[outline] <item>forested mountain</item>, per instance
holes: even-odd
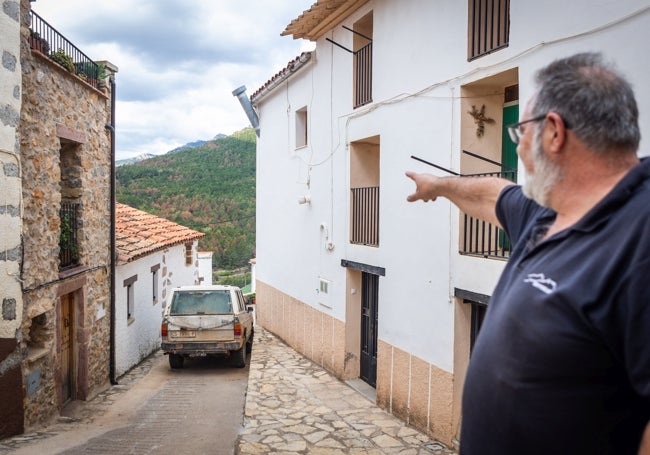
[[[219,268],[229,269],[246,266],[254,255],[255,239],[255,134],[253,129],[249,128],[225,137],[207,142],[203,145],[175,153],[158,156],[134,164],[122,166],[116,169],[116,198],[120,202],[167,219],[207,234],[199,243],[200,251],[214,251],[213,263]]]

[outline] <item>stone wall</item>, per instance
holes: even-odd
[[[45,56],[30,49],[28,43],[30,2],[22,0],[21,56],[22,72],[22,105],[18,133],[22,173],[23,223],[23,266],[22,271],[24,310],[22,320],[23,373],[26,391],[25,404],[25,425],[29,427],[42,423],[59,413],[67,397],[63,395],[64,385],[70,383],[72,399],[89,399],[108,385],[109,372],[110,319],[110,136],[104,125],[110,122],[110,98],[107,93],[95,89]],[[59,211],[62,198],[80,204],[80,218],[78,244],[79,266],[64,270],[59,268],[59,244],[61,225]],[[72,353],[69,368],[62,372],[62,342],[68,323],[72,324],[71,335]],[[73,303],[72,315],[67,318],[61,313],[62,297],[70,298]],[[70,381],[65,381],[67,371],[72,375]]]
[[[0,438],[20,433],[23,429],[21,354],[19,340],[21,335],[19,329],[22,320],[23,308],[21,286],[19,281],[21,252],[21,181],[19,151],[17,144],[17,130],[21,107],[20,13],[20,2],[8,0],[3,2],[3,8],[0,12],[0,52],[2,63],[0,70],[0,191],[2,195],[0,202],[0,404]]]

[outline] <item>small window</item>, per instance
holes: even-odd
[[[308,127],[307,129],[308,122],[307,107],[303,107],[302,109],[297,110],[295,114],[296,126],[296,148],[306,147],[308,143]]]
[[[127,321],[132,321],[134,318],[134,309],[135,301],[134,288],[134,284],[137,280],[137,275],[135,275],[125,280],[124,280],[123,284],[126,289],[127,305]]]
[[[186,265],[191,265],[193,261],[193,252],[192,243],[186,243],[185,246],[185,255]]]
[[[242,291],[237,291],[237,293],[239,304],[239,311],[242,312],[246,311],[246,307],[244,298],[242,293],[240,292]]]
[[[509,0],[468,0],[468,61],[484,56],[509,45],[509,27],[510,23],[509,10]]]
[[[321,294],[328,294],[330,281],[320,278],[320,286],[319,290]]]
[[[158,286],[159,284],[158,272],[160,268],[160,264],[156,264],[158,265],[152,267],[151,269],[152,277],[152,300],[154,305],[158,302],[159,290]]]

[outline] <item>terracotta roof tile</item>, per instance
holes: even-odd
[[[120,203],[116,203],[116,250],[119,262],[129,262],[143,256],[175,245],[182,244],[202,238],[205,234],[188,228],[170,221]]]

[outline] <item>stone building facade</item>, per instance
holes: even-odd
[[[2,407],[0,437],[18,433],[46,422],[54,416],[70,401],[89,399],[109,385],[111,333],[111,135],[106,125],[112,123],[110,88],[98,90],[30,46],[31,6],[29,0],[5,1],[0,24],[3,67],[0,82],[0,183],[5,196],[0,206],[0,229],[3,241],[0,259],[2,314],[0,323],[0,400],[18,396],[19,402],[10,401],[11,409]],[[62,250],[72,253],[72,260],[63,261]]]

